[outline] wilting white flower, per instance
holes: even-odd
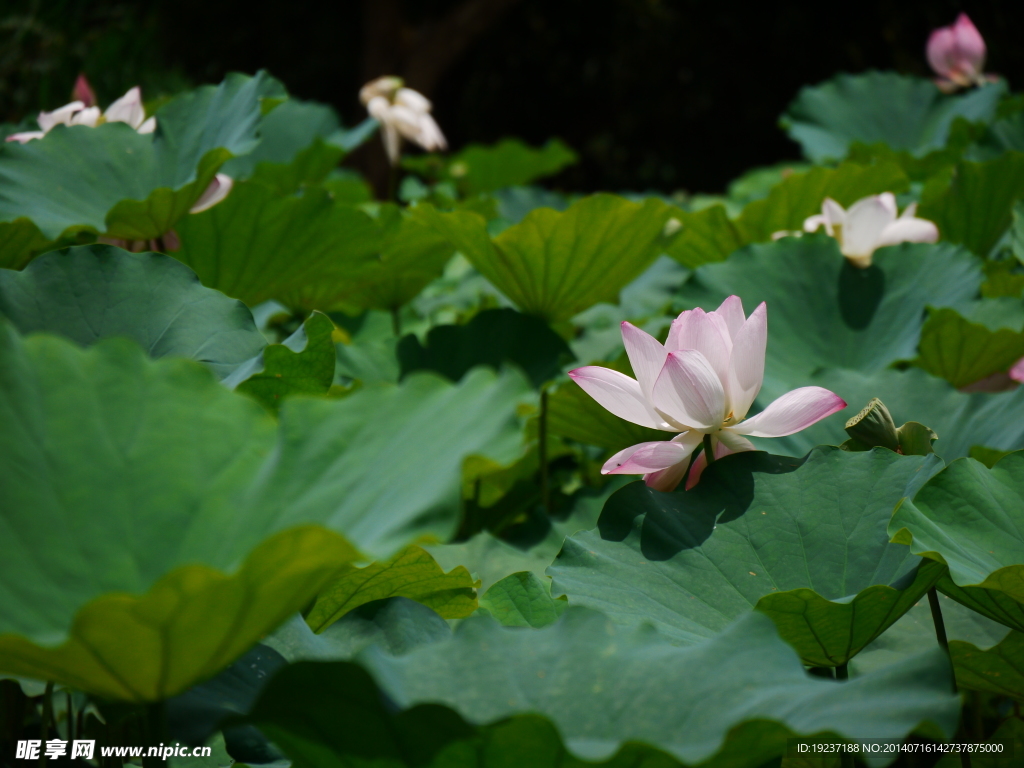
[[[438,125],[431,115],[432,104],[427,98],[415,90],[405,87],[401,78],[386,75],[367,83],[360,91],[360,99],[370,115],[381,123],[385,149],[392,166],[398,163],[402,138],[408,139],[429,151],[447,149],[446,141]]]
[[[865,268],[871,265],[874,251],[880,247],[907,242],[932,243],[937,241],[939,234],[936,225],[931,221],[915,217],[917,205],[912,202],[899,217],[895,196],[887,192],[882,194],[861,199],[846,210],[832,198],[826,198],[822,205],[822,213],[806,218],[803,227],[805,232],[813,232],[824,226],[826,232],[838,241],[842,253],[857,267]],[[773,234],[773,239],[802,234],[797,232],[780,231]]]
[[[57,125],[83,125],[94,127],[107,122],[124,122],[140,133],[152,133],[156,127],[155,117],[146,118],[138,86],[132,88],[123,96],[108,106],[104,113],[97,106],[87,106],[83,101],[77,100],[50,112],[43,111],[39,113],[37,120],[41,130],[17,133],[8,136],[6,140],[22,143],[41,138]],[[76,82],[76,93],[80,90]]]
[[[673,491],[686,473],[693,451],[709,436],[715,458],[756,448],[744,437],[779,437],[795,433],[847,406],[836,394],[817,386],[799,388],[777,398],[760,413],[748,419],[747,413],[762,386],[767,338],[767,308],[763,302],[746,318],[739,296],[729,296],[714,313],[696,309],[683,312],[674,320],[665,344],[625,321],[621,326],[625,348],[637,379],[601,366],[587,366],[570,371],[569,376],[600,405],[618,417],[643,426],[680,434],[669,440],[643,443],[627,448],[611,457],[601,469],[604,474],[642,474],[647,485],[661,491]],[[695,485],[708,461],[703,453],[693,463],[686,486]]]
[[[190,213],[198,213],[206,210],[216,205],[227,197],[233,186],[233,179],[228,175],[221,173],[217,173],[215,177],[210,183],[195,203],[190,209]]]
[[[945,92],[951,92],[959,88],[984,84],[987,79],[983,72],[986,55],[986,45],[980,33],[965,13],[961,13],[952,25],[936,29],[931,34],[928,41],[926,51],[929,64],[939,76],[935,83]]]

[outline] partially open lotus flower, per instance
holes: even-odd
[[[803,229],[807,232],[814,232],[823,226],[826,232],[839,242],[841,252],[857,267],[865,268],[871,265],[873,252],[880,247],[906,242],[935,243],[939,235],[937,227],[933,222],[915,217],[916,203],[909,205],[901,215],[897,216],[898,211],[894,194],[886,193],[861,199],[845,210],[834,199],[826,198],[823,203],[821,214],[806,218]],[[775,238],[788,234],[784,232],[775,234]]]
[[[80,100],[74,101],[50,112],[43,111],[38,114],[37,121],[41,130],[17,133],[8,136],[6,140],[22,143],[41,138],[57,125],[83,125],[94,127],[107,122],[120,122],[127,123],[139,133],[152,133],[156,127],[155,117],[146,118],[138,86],[132,88],[123,96],[108,106],[105,112]],[[76,94],[89,95],[76,82]]]
[[[716,311],[706,313],[700,309],[684,311],[673,322],[665,344],[627,322],[621,324],[624,345],[637,379],[604,367],[588,366],[570,371],[570,377],[604,408],[626,421],[676,434],[671,440],[642,443],[625,449],[609,459],[601,470],[606,474],[642,474],[647,485],[660,491],[673,491],[686,473],[693,453],[708,434],[715,459],[736,452],[756,450],[747,437],[780,437],[793,434],[846,407],[844,400],[822,387],[805,387],[786,393],[752,418],[745,418],[762,385],[767,338],[767,308],[762,302],[747,319],[738,296],[729,296]],[[703,453],[692,463],[686,487],[695,485],[708,461]]]
[[[360,91],[360,99],[371,116],[381,123],[385,150],[392,165],[397,164],[400,157],[401,141],[403,137],[430,151],[447,148],[446,141],[438,125],[431,115],[432,103],[417,91],[405,87],[401,78],[386,76],[367,83]]]
[[[952,25],[934,30],[929,37],[926,50],[929,63],[938,76],[936,83],[942,90],[949,92],[965,87],[983,84],[988,79],[983,73],[986,54],[986,45],[980,33],[965,13],[961,13]]]

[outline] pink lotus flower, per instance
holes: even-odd
[[[804,230],[811,233],[823,226],[828,234],[839,242],[841,251],[856,267],[865,268],[871,265],[874,251],[878,248],[903,242],[935,243],[940,233],[933,222],[915,217],[916,203],[909,205],[899,217],[894,194],[887,192],[882,194],[861,199],[845,210],[837,202],[830,198],[824,200],[821,214],[808,217],[804,223]]]
[[[381,124],[386,153],[392,165],[398,164],[402,138],[408,139],[429,151],[447,148],[446,140],[431,114],[432,104],[427,98],[415,90],[405,87],[401,78],[386,75],[364,85],[360,91],[360,100],[367,108],[368,113]]]
[[[104,113],[96,106],[87,104],[79,99],[50,112],[40,112],[37,121],[41,130],[17,133],[9,136],[5,140],[22,143],[41,138],[57,125],[83,125],[94,127],[107,122],[125,122],[141,134],[152,133],[156,127],[155,116],[146,120],[139,87],[133,87],[123,96],[108,106]],[[80,91],[80,84],[76,82],[76,93]]]
[[[779,397],[759,414],[745,418],[762,385],[767,337],[767,310],[764,302],[746,319],[739,296],[729,296],[716,311],[706,313],[700,309],[684,311],[673,322],[665,345],[628,322],[621,323],[624,344],[637,380],[605,367],[587,366],[570,371],[570,377],[606,410],[632,423],[678,434],[670,440],[636,444],[612,456],[601,469],[603,474],[643,474],[646,485],[661,491],[672,491],[684,477],[692,453],[709,435],[715,459],[736,452],[756,450],[746,437],[780,437],[793,434],[846,407],[844,400],[822,387],[803,387]],[[693,487],[708,461],[702,453],[693,463],[686,487]]]
[[[934,30],[928,40],[926,51],[929,64],[939,76],[935,83],[945,92],[951,92],[958,88],[984,84],[987,79],[983,73],[986,54],[986,45],[980,33],[965,13],[961,13],[952,25]]]

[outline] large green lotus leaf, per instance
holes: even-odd
[[[564,598],[553,598],[551,594],[551,584],[549,580],[540,578],[530,570],[511,574],[493,584],[480,599],[479,614],[492,616],[505,626],[514,626],[539,628],[554,623],[564,611],[568,604]]]
[[[946,174],[936,177],[925,186],[918,216],[936,222],[943,240],[962,244],[980,256],[987,256],[1011,224],[1013,203],[1024,196],[1024,152],[1009,152],[998,158],[985,162],[961,161],[952,170],[952,176]]]
[[[806,378],[819,367],[849,368],[867,372],[880,371],[896,361],[915,357],[926,307],[960,307],[976,297],[983,277],[979,260],[960,247],[949,245],[905,244],[876,250],[871,268],[853,268],[841,254],[835,241],[823,233],[753,245],[734,254],[726,262],[700,267],[678,293],[677,309],[699,306],[712,311],[730,294],[739,295],[748,314],[762,301],[767,302],[769,335],[765,368],[765,395],[773,398],[790,389],[810,383]]]
[[[598,194],[579,200],[562,213],[545,207],[533,210],[519,223],[508,228],[492,240],[482,217],[466,212],[440,213],[428,205],[418,206],[412,214],[442,233],[477,269],[524,313],[535,315],[552,324],[565,321],[598,302],[617,303],[620,290],[642,273],[672,241],[676,227],[666,226],[677,211],[654,197],[637,204],[614,195]]]
[[[675,648],[653,631],[624,631],[597,612],[571,607],[556,624],[539,630],[509,629],[486,617],[472,617],[461,623],[451,639],[422,645],[397,658],[370,647],[359,656],[364,669],[353,663],[296,663],[282,670],[266,687],[246,721],[256,725],[298,765],[322,767],[360,764],[471,767],[551,766],[649,766],[700,765],[706,767],[752,768],[785,753],[788,737],[819,734],[855,740],[876,737],[901,740],[914,730],[941,739],[953,733],[960,701],[949,692],[949,666],[938,648],[905,663],[840,684],[807,676],[797,657],[763,616],[748,615],[717,636],[690,648]],[[872,758],[868,766],[885,765],[885,758]],[[335,727],[340,717],[349,727]]]
[[[971,160],[990,160],[999,156],[1008,151],[1024,152],[1024,109],[1020,109],[1018,101],[1018,108],[1014,111],[999,118],[987,126],[983,134],[978,140],[967,152],[966,157]]]
[[[945,145],[953,121],[960,116],[972,122],[987,122],[995,119],[1000,99],[1008,92],[1004,82],[993,83],[957,96],[943,95],[932,81],[888,72],[871,71],[860,75],[841,74],[822,84],[804,87],[779,120],[791,138],[800,144],[806,157],[816,163],[844,159],[852,142],[871,144],[881,141],[896,150],[908,150],[917,157]]]
[[[43,252],[58,247],[58,243],[49,239],[43,235],[32,221],[26,218],[19,218],[11,222],[0,222],[0,268],[15,269],[21,269],[33,258]]]
[[[444,618],[465,618],[477,608],[476,588],[479,584],[462,565],[446,573],[426,550],[413,545],[388,560],[372,563],[363,567],[352,567],[339,574],[321,590],[314,605],[306,617],[306,621],[315,632],[321,632],[356,608],[372,601],[395,597],[403,597],[415,600],[429,607]]]
[[[519,436],[515,407],[529,385],[515,376],[478,371],[456,387],[430,375],[412,376],[400,387],[368,388],[340,401],[292,399],[282,408],[281,427],[259,405],[220,386],[203,367],[185,359],[148,360],[139,348],[125,339],[104,340],[86,351],[55,337],[37,336],[22,342],[6,323],[0,349],[0,413],[7,427],[0,434],[0,599],[6,608],[0,620],[0,668],[13,674],[60,681],[103,696],[141,700],[165,697],[214,672],[292,612],[309,603],[329,577],[354,557],[354,548],[336,534],[308,524],[326,525],[372,556],[386,557],[420,535],[448,536],[457,524],[461,466],[466,454],[485,452],[507,432]],[[420,435],[431,435],[425,451]]]
[[[746,205],[737,219],[730,220],[723,206],[716,205],[697,212],[683,215],[684,229],[673,243],[668,252],[685,266],[695,268],[704,264],[722,261],[743,245],[770,240],[774,233],[782,231],[802,231],[805,218],[820,213],[824,199],[829,196],[845,207],[867,196],[884,192],[900,192],[907,189],[909,182],[907,176],[895,162],[885,162],[869,165],[846,162],[835,168],[813,168],[801,173],[791,174],[773,187],[767,195]]]
[[[125,123],[107,123],[94,128],[57,126],[41,139],[22,144],[8,142],[0,152],[0,222],[30,219],[45,237],[52,241],[80,230],[118,238],[143,240],[160,237],[188,212],[223,163],[232,156],[253,150],[260,119],[260,99],[267,78],[261,73],[256,76],[229,75],[219,86],[205,86],[176,97],[158,111],[156,134],[139,134]]]
[[[453,181],[464,196],[469,196],[494,191],[502,188],[528,184],[537,179],[553,175],[578,161],[576,153],[558,139],[551,139],[541,148],[534,148],[517,139],[507,138],[491,146],[471,144],[454,155],[443,158],[433,155],[403,159],[402,166],[423,175]]]
[[[1024,452],[1018,451],[1006,456],[990,469],[970,458],[957,460],[923,486],[912,499],[905,499],[894,512],[888,528],[893,541],[908,544],[914,552],[948,565],[949,574],[938,583],[939,589],[971,608],[1014,629],[1024,630],[1024,472]]]
[[[251,313],[243,304],[201,285],[192,271],[170,257],[154,253],[133,254],[109,245],[89,245],[48,253],[34,261],[23,271],[0,270],[0,314],[6,316],[22,334],[43,332],[61,335],[85,346],[111,336],[124,336],[135,340],[154,358],[168,356],[187,357],[203,362],[221,378],[261,352],[267,343],[254,324]]]
[[[425,346],[413,333],[404,337],[399,342],[397,353],[403,376],[415,370],[434,370],[457,382],[472,367],[483,364],[497,368],[506,361],[519,365],[537,387],[558,375],[563,363],[572,359],[572,353],[565,341],[540,320],[509,308],[485,310],[477,314],[465,325],[442,325],[433,327],[427,334]]]
[[[773,617],[782,638],[794,646],[808,665],[833,666],[845,663],[909,609],[939,577],[943,569],[912,554],[910,548],[889,543],[886,528],[893,506],[943,466],[936,457],[902,457],[883,448],[855,454],[833,447],[818,447],[802,461],[757,452],[738,454],[713,463],[693,490],[662,494],[638,482],[619,490],[606,504],[597,528],[570,536],[548,573],[554,578],[552,594],[567,594],[570,603],[599,608],[624,625],[649,621],[682,645],[712,636],[737,617],[755,609]]]
[[[949,647],[956,673],[957,682],[960,687],[990,692],[1011,697],[1019,701],[1024,699],[1024,633],[1012,630],[998,645],[987,649],[979,648],[970,642],[950,640]]]
[[[932,310],[922,330],[918,356],[913,363],[927,371],[948,381],[958,388],[981,380],[995,373],[1005,371],[1024,355],[1024,334],[1006,327],[992,331],[983,324],[971,322],[951,309]]]
[[[801,381],[799,385],[817,385],[835,392],[854,408],[865,406],[873,397],[881,398],[891,412],[896,424],[913,421],[927,425],[939,435],[934,450],[948,461],[969,455],[972,446],[982,445],[1001,450],[1024,449],[1024,424],[1017,416],[1024,407],[1024,387],[1001,393],[961,393],[948,383],[919,369],[913,368],[905,371],[886,370],[868,374],[852,370],[824,370]],[[764,442],[774,451],[800,456],[820,444],[838,445],[848,439],[842,418],[824,420],[794,435]]]

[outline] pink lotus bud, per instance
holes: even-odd
[[[78,76],[75,82],[72,95],[73,99],[82,102],[85,107],[91,107],[96,105],[97,101],[95,93],[92,88],[84,73]]]
[[[1010,378],[1018,382],[1024,382],[1024,358],[1020,359],[1010,369],[1008,373]]]
[[[966,14],[961,13],[954,24],[934,30],[931,35],[927,44],[927,58],[932,68],[940,77],[940,87],[944,81],[950,85],[967,86],[984,83],[983,69],[986,55],[985,42],[977,29]]]

